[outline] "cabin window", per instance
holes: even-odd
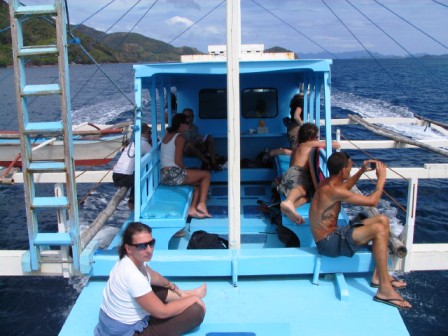
[[[243,90],[242,95],[242,114],[244,118],[275,118],[278,114],[278,99],[277,90],[273,88],[252,88]]]
[[[202,119],[227,119],[227,94],[226,89],[204,89],[199,92],[199,117]]]

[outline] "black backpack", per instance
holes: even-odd
[[[228,241],[222,238],[216,234],[208,233],[202,230],[200,230],[193,233],[190,239],[188,244],[187,249],[228,249]]]

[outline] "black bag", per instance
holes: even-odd
[[[222,238],[216,234],[208,233],[202,230],[200,230],[193,233],[190,239],[188,244],[187,249],[228,249],[228,241]]]

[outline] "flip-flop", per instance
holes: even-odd
[[[395,277],[390,281],[393,288],[397,290],[401,289],[405,289],[407,286],[408,285],[397,287],[399,286],[394,286],[394,283],[397,282],[403,282],[402,280]],[[375,288],[379,288],[379,284],[378,284],[371,282],[370,283],[370,287]]]
[[[406,302],[406,300],[402,299],[393,299],[395,298],[389,299],[382,299],[375,295],[373,298],[374,301],[386,304],[400,309],[403,309],[407,310],[411,308],[409,307],[404,307],[399,305],[400,302]],[[393,302],[398,302],[396,303]]]

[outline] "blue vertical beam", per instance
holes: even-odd
[[[321,74],[317,73],[315,77],[315,83],[314,81],[315,89],[315,107],[316,123],[320,131],[321,111],[320,107],[321,95],[321,91],[322,85]]]
[[[134,176],[134,221],[139,221],[140,217],[141,207],[141,190],[140,186],[141,176],[141,134],[142,112],[142,82],[141,78],[136,78],[134,82],[134,89],[136,109],[135,114],[134,137],[134,159],[135,163]]]
[[[323,84],[324,92],[324,98],[325,120],[325,134],[330,135],[331,135],[331,101],[330,97],[331,91],[331,82],[330,73],[331,72],[328,71],[324,72],[324,86]],[[331,136],[327,136],[326,141],[326,151],[327,161],[331,154],[332,148],[332,141]]]
[[[304,77],[304,81],[303,85],[304,89],[303,96],[303,101],[304,120],[302,121],[307,122],[311,122],[313,118],[313,117],[310,113],[308,99],[308,93],[309,77],[308,73],[305,73]]]
[[[316,106],[315,99],[315,88],[316,90],[315,83],[315,74],[313,71],[311,74],[310,72],[309,87],[309,104],[308,104],[310,112],[310,120],[314,120],[315,121],[317,126],[319,127],[319,125],[317,117],[315,111],[315,104]]]
[[[62,91],[61,100],[61,119],[63,123],[64,131],[64,150],[65,164],[67,173],[66,186],[66,191],[68,199],[70,203],[69,208],[69,218],[68,222],[70,234],[72,239],[72,248],[73,266],[76,271],[80,271],[80,256],[81,250],[78,207],[75,171],[74,152],[72,128],[69,69],[67,45],[68,45],[66,28],[68,23],[67,21],[65,3],[64,1],[60,1],[55,3],[58,15],[56,19],[57,22],[56,27],[57,42],[59,51],[58,57],[58,61],[60,86]]]

